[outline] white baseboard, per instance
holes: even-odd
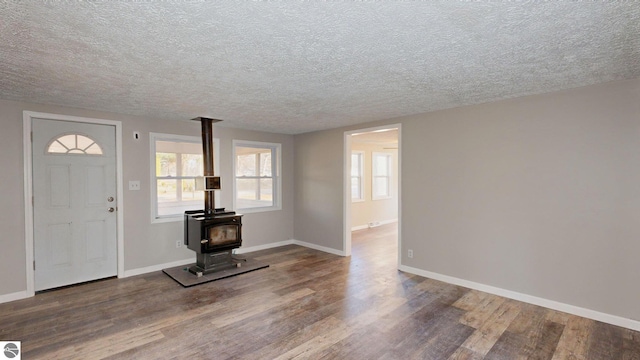
[[[23,291],[12,293],[1,295],[0,296],[0,303],[4,303],[13,301],[18,300],[24,299],[29,297],[26,290],[24,291]]]
[[[195,257],[183,260],[180,260],[168,263],[161,264],[149,266],[148,267],[140,268],[129,270],[125,270],[123,278],[139,275],[152,272],[159,271],[163,269],[168,268],[185,265],[188,264],[195,263]]]
[[[369,226],[367,225],[358,225],[360,226],[355,226],[351,228],[351,231],[355,231],[362,230],[369,228]]]
[[[351,231],[363,230],[364,229],[372,228],[389,224],[398,222],[398,219],[392,219],[388,220],[385,220],[377,222],[376,223],[376,224],[372,226],[371,223],[355,226],[351,228]]]
[[[237,249],[235,249],[235,254],[240,254],[257,251],[273,248],[288,245],[294,244],[293,240],[286,240],[284,241],[283,241],[261,245],[248,247],[241,247]]]
[[[236,253],[240,254],[263,250],[288,245],[297,245],[321,251],[341,256],[345,256],[343,252],[335,249],[293,239],[282,241],[279,242],[262,245],[250,247],[244,247],[236,249]]]
[[[640,321],[600,312],[593,310],[542,298],[512,291],[492,286],[466,280],[436,273],[406,266],[400,265],[399,270],[421,276],[472,289],[504,297],[559,311],[610,324],[626,328],[640,332]]]
[[[293,244],[298,245],[309,248],[321,251],[340,256],[346,256],[344,252],[344,251],[337,250],[332,248],[325,247],[310,243],[297,240],[293,239],[294,240],[291,240]]]

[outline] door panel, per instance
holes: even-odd
[[[38,291],[117,275],[117,249],[116,213],[107,211],[109,207],[117,208],[116,181],[115,126],[42,119],[32,119],[33,141],[32,145],[33,163],[35,287]]]

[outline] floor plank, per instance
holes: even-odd
[[[251,253],[252,257],[270,264],[269,268],[189,288],[183,288],[160,271],[124,279],[110,279],[41,293],[32,298],[0,304],[0,340],[22,340],[23,359],[184,359],[429,359],[475,360],[484,359],[640,359],[640,333],[536,306],[398,271],[397,264],[396,224],[353,232],[352,256],[347,258],[293,245]]]

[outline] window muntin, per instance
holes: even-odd
[[[103,150],[96,142],[88,136],[82,134],[75,133],[71,134],[61,134],[50,142],[47,148],[47,154],[69,154],[92,155],[103,155]]]
[[[186,210],[195,210],[202,209],[204,205],[204,191],[196,190],[195,178],[203,175],[202,141],[200,137],[180,136],[176,135],[151,133],[151,151],[152,177],[151,181],[152,209],[152,220],[156,222],[181,220]],[[218,141],[214,138],[214,172],[218,174]],[[216,189],[216,206],[218,206],[219,193]]]
[[[389,153],[378,153],[374,152],[372,155],[372,200],[386,199],[391,197],[391,161],[392,155]]]
[[[360,201],[364,201],[364,191],[363,187],[364,181],[364,151],[352,151],[351,158],[351,199],[355,202]]]
[[[236,210],[249,211],[259,211],[276,210],[281,208],[279,196],[280,192],[279,171],[281,145],[269,143],[240,141],[234,141],[234,205]]]

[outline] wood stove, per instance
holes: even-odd
[[[197,256],[195,265],[189,268],[190,272],[199,276],[213,272],[240,266],[244,260],[233,256],[233,249],[241,247],[242,241],[242,215],[220,208],[214,208],[214,190],[220,188],[220,179],[214,175],[213,136],[213,123],[221,120],[200,117],[192,120],[201,121],[202,127],[204,178],[202,182],[205,193],[204,202],[204,210],[186,211],[184,215],[184,244],[190,249],[196,252]]]

